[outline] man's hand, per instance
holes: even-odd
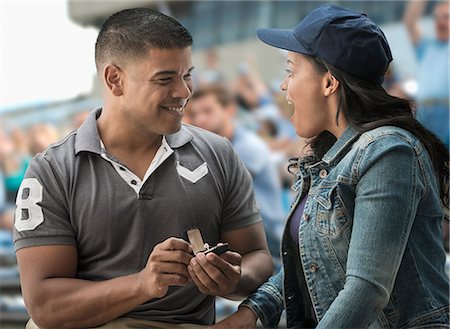
[[[145,268],[140,273],[143,285],[148,293],[149,299],[156,298],[160,298],[166,295],[169,286],[182,286],[188,283],[190,279],[187,268],[192,258],[192,247],[184,240],[172,237],[155,246],[149,257]]]
[[[235,313],[214,325],[208,327],[208,329],[252,329],[256,328],[257,318],[256,314],[252,310],[245,306],[241,306],[236,313]]]
[[[226,296],[234,293],[241,278],[241,268],[240,266],[242,258],[240,254],[232,251],[228,251],[219,256],[213,253],[209,253],[206,255],[203,253],[198,253],[195,257],[191,259],[188,268],[190,276],[200,291],[204,294],[218,296]]]

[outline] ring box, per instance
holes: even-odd
[[[186,232],[189,241],[193,249],[194,255],[202,251],[205,255],[211,252],[216,253],[214,254],[220,255],[224,253],[229,250],[229,246],[228,243],[226,243],[212,247],[211,247],[206,243],[204,243],[200,230],[198,228],[192,229],[191,229]]]
[[[215,246],[204,251],[204,253],[205,255],[211,252],[216,253],[214,254],[220,255],[224,253],[229,250],[229,246],[228,243],[224,243],[224,244],[216,246]]]

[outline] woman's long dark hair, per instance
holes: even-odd
[[[360,80],[349,74],[325,62],[319,58],[307,56],[320,74],[329,71],[340,83],[339,94],[340,99],[336,119],[338,123],[338,116],[342,113],[349,123],[361,133],[383,126],[395,126],[406,130],[418,138],[429,154],[440,185],[440,195],[443,206],[448,209],[449,200],[448,196],[449,182],[449,150],[437,137],[418,122],[415,118],[412,104],[407,100],[389,95],[380,84]],[[325,131],[307,142],[312,150],[314,159],[321,159],[337,139],[330,133]]]

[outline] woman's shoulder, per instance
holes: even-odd
[[[395,126],[381,126],[367,131],[362,134],[362,136],[366,136],[367,138],[372,140],[375,139],[379,139],[388,136],[393,136],[401,139],[410,141],[411,142],[415,142],[419,139],[416,136],[406,129]]]
[[[421,163],[420,167],[429,167],[429,158],[425,149],[422,145],[419,139],[410,132],[402,128],[391,126],[382,126],[362,133],[359,139],[353,146],[353,150],[355,155],[354,162],[357,172],[362,173],[380,161],[384,164],[387,160],[393,166],[409,163]]]
[[[404,147],[414,149],[416,153],[420,153],[422,149],[422,145],[419,140],[414,134],[407,130],[399,127],[393,126],[381,126],[365,132],[363,133],[358,141],[356,146],[362,149],[371,148],[392,149],[390,148]]]

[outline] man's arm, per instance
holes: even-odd
[[[163,297],[167,292],[168,286],[185,284],[189,281],[186,267],[192,256],[190,256],[191,248],[187,242],[174,238],[170,238],[155,247],[148,260],[146,267],[139,273],[98,282],[83,280],[76,278],[78,256],[76,247],[65,245],[54,245],[23,248],[17,251],[17,258],[20,270],[22,290],[27,308],[34,322],[39,326],[49,328],[76,328],[97,326],[117,318],[150,299]]]
[[[254,291],[273,274],[273,264],[271,255],[267,243],[263,223],[259,222],[250,226],[222,233],[222,240],[228,242],[231,248],[242,255],[241,270],[241,275],[240,280],[233,294],[244,298]]]
[[[409,34],[411,41],[413,45],[417,45],[420,40],[422,35],[420,27],[418,22],[424,12],[427,1],[421,0],[410,0],[407,6],[403,19],[405,25]]]
[[[211,253],[207,255],[200,253],[192,259],[189,268],[189,273],[201,292],[206,294],[222,296],[231,299],[240,299],[247,296],[258,288],[273,273],[273,265],[271,256],[267,244],[263,224],[260,222],[246,227],[228,231],[222,233],[221,239],[229,244],[231,250],[220,256]]]

